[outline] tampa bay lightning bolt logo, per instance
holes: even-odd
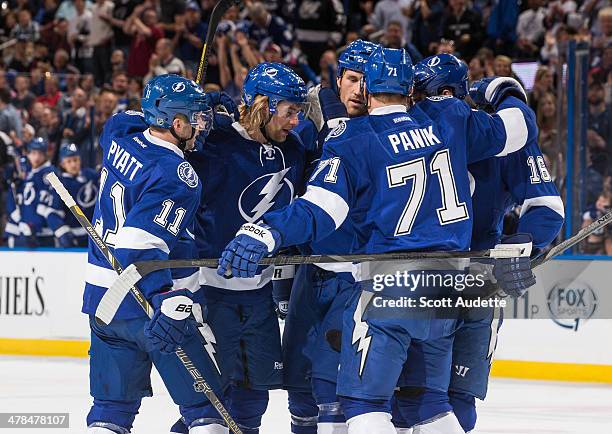
[[[249,184],[242,192],[238,200],[238,205],[239,211],[244,220],[252,223],[258,221],[266,212],[272,208],[275,203],[279,201],[283,204],[289,204],[294,196],[294,187],[290,180],[284,177],[291,168],[290,167],[275,173],[269,173],[258,178]]]
[[[199,179],[195,171],[191,165],[187,162],[183,162],[178,166],[177,171],[178,177],[190,187],[194,188],[197,187]]]
[[[333,129],[332,129],[328,135],[325,140],[328,140],[332,138],[338,137],[343,134],[346,130],[347,126],[345,121],[341,120],[339,124]]]
[[[174,92],[181,92],[185,90],[185,84],[182,82],[176,82],[178,83],[174,83],[171,87]]]
[[[440,58],[437,56],[435,56],[427,62],[427,65],[431,67],[437,66],[440,62]]]
[[[90,181],[81,186],[77,194],[77,202],[81,208],[89,208],[95,205],[97,199],[98,193],[98,188],[93,181]]]
[[[277,75],[278,71],[276,68],[271,67],[269,68],[268,68],[263,72],[267,75],[271,77],[275,77]]]

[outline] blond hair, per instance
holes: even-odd
[[[269,110],[268,97],[261,95],[257,95],[254,100],[253,104],[248,108],[244,103],[239,106],[239,110],[240,118],[239,122],[251,136],[255,132],[259,132],[269,121],[271,117],[271,114]]]

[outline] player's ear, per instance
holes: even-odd
[[[174,117],[173,122],[174,131],[175,130],[179,130],[183,128],[187,122],[186,117],[180,114],[178,114]]]

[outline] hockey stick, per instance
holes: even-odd
[[[202,50],[201,56],[196,76],[196,83],[202,87],[203,87],[208,64],[208,56],[209,48],[212,44],[219,23],[227,10],[232,6],[241,4],[241,0],[220,0],[213,9],[209,20],[207,32]]]
[[[55,173],[51,172],[46,178],[47,180],[86,231],[106,258],[113,269],[119,274],[123,271],[122,267],[110,251],[107,245],[96,231],[91,223],[82,210],[76,203],[73,198],[61,182]],[[194,380],[194,388],[196,392],[202,392],[212,404],[234,434],[243,434],[239,427],[227,411],[214,392],[201,375],[199,371],[181,347],[178,347],[175,353],[185,368],[190,374]],[[134,296],[136,300],[146,313],[150,319],[153,315],[153,309],[139,289],[135,285],[129,289]]]
[[[460,252],[401,252],[370,255],[321,255],[299,256],[280,256],[262,259],[260,265],[292,265],[326,263],[343,262],[364,262],[439,259],[495,257],[499,258],[520,256],[520,252],[515,249],[498,249],[484,251]],[[145,276],[155,271],[168,268],[215,267],[219,264],[217,259],[190,259],[186,260],[150,261],[137,262],[127,267],[107,292],[111,292],[107,300],[103,297],[96,312],[96,317],[107,320],[109,313],[111,319],[118,307],[117,300],[121,301],[127,294],[132,286]],[[551,249],[547,254],[532,261],[532,268],[537,267],[575,245],[594,232],[612,222],[612,210],[568,239]]]
[[[340,255],[280,256],[264,258],[260,261],[260,265],[292,265],[326,263],[349,262],[403,261],[408,260],[445,259],[460,259],[494,257],[499,258],[521,256],[520,248],[498,248],[484,251],[462,252],[400,252],[377,254]],[[218,267],[218,259],[181,259],[177,260],[157,260],[137,262],[128,266],[120,276],[106,292],[99,303],[95,316],[105,322],[110,321],[114,315],[121,301],[136,283],[145,276],[155,271],[170,268]]]
[[[610,211],[598,219],[579,231],[573,236],[564,241],[552,248],[547,254],[533,260],[531,264],[532,268],[538,267],[549,260],[559,255],[568,249],[574,246],[596,231],[604,227],[612,222],[612,211]]]

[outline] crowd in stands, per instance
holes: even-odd
[[[532,83],[525,82],[540,131],[539,141],[552,176],[560,187],[564,182],[564,101],[559,98],[560,66],[565,62],[568,42],[575,40],[589,45],[587,163],[584,188],[585,206],[583,219],[585,226],[612,206],[612,126],[611,119],[612,87],[612,1],[603,0],[243,0],[241,7],[231,7],[218,27],[211,52],[205,91],[223,90],[238,102],[247,70],[262,61],[284,62],[298,72],[307,83],[334,86],[337,55],[346,44],[360,37],[394,48],[406,47],[414,62],[435,53],[453,53],[468,63],[470,82],[492,75],[522,78],[518,66],[531,64],[536,76]],[[115,112],[138,109],[143,83],[158,74],[173,73],[194,77],[215,0],[7,0],[0,3],[0,229],[10,226],[11,191],[27,177],[40,153],[44,158],[43,164],[56,166],[67,172],[65,158],[76,154],[61,150],[77,148],[81,166],[95,169],[99,163],[97,139],[106,120]],[[582,248],[585,253],[612,254],[612,228],[589,238]],[[39,136],[47,149],[40,151]],[[8,229],[2,238],[6,244]]]

